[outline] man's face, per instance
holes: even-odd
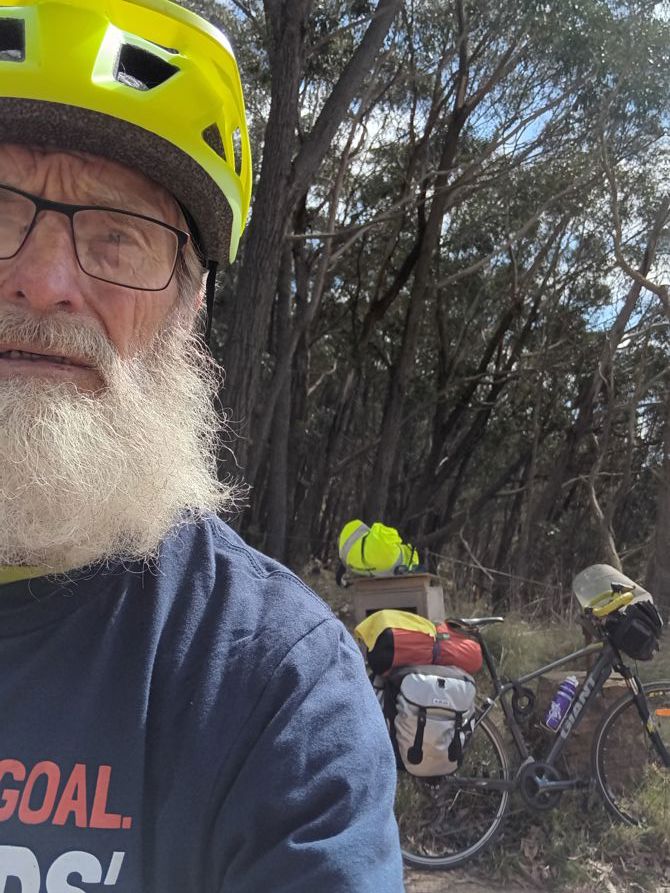
[[[211,401],[219,386],[218,372],[192,329],[200,290],[196,267],[179,295],[176,279],[159,292],[135,290],[94,279],[79,268],[74,250],[69,219],[51,209],[41,214],[17,256],[0,262],[0,564],[38,564],[62,570],[101,560],[151,558],[174,523],[188,510],[191,517],[230,506],[230,490],[217,480],[217,435],[220,425]],[[71,204],[101,205],[144,214],[174,226],[183,226],[178,206],[162,188],[123,166],[82,154],[50,153],[18,147],[0,146],[0,182],[39,197]],[[16,355],[15,351],[46,357],[36,360]],[[70,363],[53,362],[48,356],[69,357]]]
[[[23,247],[15,257],[0,261],[0,310],[11,307],[41,317],[63,314],[106,337],[121,358],[133,356],[149,343],[163,325],[178,299],[175,276],[163,291],[141,291],[105,282],[87,275],[78,265],[72,240],[70,221],[64,214],[47,211],[41,214]],[[0,183],[49,199],[74,204],[100,205],[143,214],[174,226],[183,227],[183,220],[177,204],[164,189],[141,174],[115,162],[82,153],[51,152],[22,146],[0,145]],[[99,372],[75,356],[70,364],[2,356],[3,352],[13,349],[30,351],[30,345],[0,343],[0,379],[11,377],[42,378],[73,382],[80,390],[97,390],[102,384]]]

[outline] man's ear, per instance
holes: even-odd
[[[216,276],[218,265],[216,261],[209,260],[207,268],[207,274],[205,282],[206,325],[205,332],[205,343],[209,344],[211,334],[213,314],[216,283]]]
[[[205,299],[206,292],[207,272],[203,271],[201,278],[199,287],[196,291],[192,299],[192,307],[195,314],[199,314],[202,310]]]

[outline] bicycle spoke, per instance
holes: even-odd
[[[466,751],[462,767],[455,775],[444,778],[418,778],[405,772],[399,773],[396,800],[396,811],[404,856],[409,863],[425,867],[452,867],[473,857],[492,841],[503,820],[509,798],[508,792],[484,788],[458,788],[458,778],[501,779],[508,777],[507,756],[497,734],[486,721],[477,727]]]
[[[628,697],[614,706],[603,722],[596,735],[594,754],[594,766],[598,783],[609,810],[620,819],[626,822],[666,833],[670,825],[670,768],[663,765],[663,758],[654,743],[654,736],[649,735],[642,724],[637,708],[632,698]],[[670,684],[653,684],[644,687],[656,733],[667,749],[670,745]]]

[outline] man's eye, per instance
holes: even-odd
[[[119,231],[109,231],[104,233],[99,237],[102,241],[112,245],[117,245],[130,244],[132,241],[130,234]]]
[[[123,230],[107,230],[94,234],[90,240],[90,244],[99,251],[107,251],[134,250],[138,245],[138,238],[136,234],[131,231]]]
[[[133,254],[133,242],[129,240],[128,234],[118,231],[109,230],[91,234],[87,240],[86,247],[82,249],[85,256],[91,259],[96,259],[98,263],[109,265],[119,265],[128,254]]]

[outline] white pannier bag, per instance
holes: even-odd
[[[452,774],[461,763],[463,747],[470,731],[470,722],[474,714],[476,689],[474,679],[464,671],[454,667],[427,666],[423,667],[404,668],[392,676],[398,691],[395,701],[396,712],[394,726],[397,749],[405,769],[413,775],[426,777]]]

